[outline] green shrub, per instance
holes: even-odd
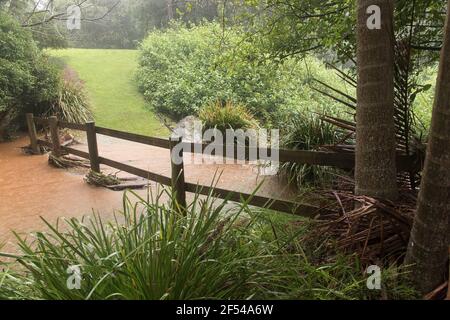
[[[24,112],[31,112],[39,116],[45,114],[50,107],[58,98],[59,93],[61,89],[61,74],[59,69],[51,63],[49,57],[41,53],[40,53],[35,62],[33,69],[34,81],[31,94],[28,99],[24,104]]]
[[[227,97],[228,88],[217,70],[213,70],[212,65],[216,52],[211,36],[211,30],[206,27],[196,27],[190,30],[186,28],[179,27],[165,31],[153,31],[141,44],[140,66],[137,77],[140,88],[150,105],[158,111],[178,120],[186,116],[197,114],[201,106],[223,96]]]
[[[189,28],[176,25],[166,31],[154,31],[141,43],[140,51],[139,69],[137,76],[140,88],[150,105],[156,110],[177,119],[190,115],[197,115],[202,106],[212,103],[218,100],[222,102],[230,101],[236,104],[243,104],[258,119],[270,122],[272,115],[282,108],[295,109],[300,106],[299,99],[305,99],[304,104],[314,108],[316,101],[323,101],[319,94],[306,89],[310,68],[305,68],[302,62],[289,60],[284,63],[277,63],[261,57],[259,52],[248,43],[242,40],[239,30],[226,30],[225,37],[218,24],[206,24]]]
[[[0,58],[0,113],[13,112],[13,109],[17,103],[23,103],[18,101],[21,96],[31,91],[33,77],[26,66],[22,65]]]
[[[30,243],[17,235],[21,251],[20,255],[0,254],[17,260],[23,268],[5,263],[6,268],[0,274],[0,299],[22,298],[33,299],[245,299],[278,299],[287,298],[310,299],[336,299],[373,298],[377,293],[367,292],[365,278],[355,257],[330,257],[320,265],[314,265],[314,258],[303,251],[298,235],[307,231],[309,224],[304,219],[300,225],[297,218],[278,215],[265,210],[252,210],[244,203],[232,208],[227,202],[219,202],[210,197],[200,199],[197,195],[189,207],[187,215],[183,216],[172,210],[161,200],[162,194],[149,195],[147,200],[139,197],[125,194],[123,211],[113,222],[107,223],[99,216],[68,220],[66,225],[47,223],[49,231],[36,233]],[[67,285],[68,276],[67,270],[71,266],[79,267],[81,274],[80,290],[70,290]]]
[[[209,104],[201,109],[199,113],[199,117],[202,122],[204,129],[217,129],[223,133],[228,129],[238,130],[236,129],[254,129],[258,128],[258,123],[251,114],[247,111],[245,107],[239,104],[234,104],[231,102],[227,102],[224,104],[218,101],[217,102]]]
[[[9,133],[7,131],[13,129],[15,123],[17,125],[23,124],[23,114],[27,112],[32,112],[36,114],[41,114],[47,110],[53,101],[57,98],[59,86],[59,74],[57,69],[48,63],[47,59],[40,51],[34,42],[30,33],[27,29],[21,27],[19,23],[4,13],[0,11],[0,139]]]
[[[157,111],[168,115],[177,120],[189,115],[197,115],[202,107],[218,100],[223,103],[227,101],[243,105],[259,120],[266,125],[270,125],[274,116],[281,110],[289,110],[304,109],[318,111],[333,111],[335,103],[312,89],[309,84],[313,77],[328,81],[333,81],[340,90],[347,91],[338,77],[328,70],[316,58],[309,58],[304,61],[288,59],[282,63],[268,59],[251,44],[245,41],[239,29],[225,30],[225,36],[218,24],[205,24],[189,28],[177,25],[165,31],[154,31],[141,43],[140,52],[139,69],[137,75],[139,86],[150,105]]]
[[[21,27],[19,23],[4,13],[0,12],[0,140],[7,138],[10,132],[25,125],[24,114],[30,112],[37,116],[50,115],[57,115],[60,119],[72,122],[82,123],[92,118],[86,95],[83,90],[82,83],[77,79],[68,79],[62,75],[61,67],[39,50],[30,33],[26,28]]]

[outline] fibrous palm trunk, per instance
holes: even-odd
[[[435,288],[443,282],[448,265],[448,247],[450,243],[450,11],[450,0],[449,1],[445,29],[444,44],[441,54],[439,72],[436,85],[436,92],[424,171],[422,177],[417,210],[406,259],[406,264],[413,265],[413,279],[416,283],[419,290],[425,293]]]
[[[356,161],[355,174],[355,194],[395,200],[398,195],[398,191],[396,177],[397,173],[395,160],[396,156],[395,128],[394,119],[394,52],[393,7],[392,0],[358,0],[357,53],[358,77],[357,90]],[[370,16],[368,9],[372,4],[381,9],[381,29],[369,29],[367,22]]]

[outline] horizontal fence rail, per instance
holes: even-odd
[[[328,152],[324,151],[294,150],[278,149],[280,162],[290,162],[292,163],[335,167],[343,169],[353,169],[355,164],[354,153],[350,152],[346,153]],[[166,149],[170,149],[170,141],[167,139],[152,137],[96,126],[96,133],[120,139]],[[259,160],[272,160],[270,156],[272,149],[260,148],[254,148],[246,146],[242,147],[245,151],[245,155],[256,154]],[[397,155],[397,166],[400,171],[410,171],[414,169],[416,165],[412,157],[404,155]],[[191,153],[203,153],[209,145],[208,143],[193,143],[183,142],[183,149]],[[65,128],[82,131],[86,131],[86,124],[76,124],[60,121],[57,123],[61,128]],[[42,118],[34,117],[36,123],[43,125],[48,125],[48,119]],[[221,155],[228,158],[227,151],[228,145],[221,145],[216,148],[222,148]],[[236,151],[238,146],[233,144],[234,151],[233,158],[237,160]]]
[[[171,185],[171,179],[165,176],[154,173],[135,167],[124,164],[110,159],[100,157],[100,163],[114,168],[123,171],[127,172],[146,179],[151,180],[164,185],[169,186]]]
[[[58,124],[60,127],[65,128],[82,131],[86,131],[86,125],[84,124],[80,124],[70,123],[62,121],[59,121]]]
[[[99,156],[98,152],[96,135],[100,134],[115,138],[143,144],[171,150],[173,143],[168,139],[147,136],[96,126],[95,123],[78,124],[62,121],[58,121],[55,117],[45,118],[34,117],[33,114],[27,114],[27,119],[31,144],[34,151],[33,143],[37,146],[44,146],[53,150],[62,151],[91,161],[91,170],[100,172],[100,164],[108,166],[173,188],[178,201],[185,207],[185,193],[188,192],[209,195],[219,198],[237,202],[244,201],[250,205],[312,218],[319,213],[319,208],[314,206],[301,204],[285,200],[275,199],[208,186],[195,184],[184,181],[184,164],[176,165],[172,161],[172,177],[168,177]],[[330,166],[345,169],[353,169],[355,161],[353,153],[340,153],[319,151],[293,150],[278,149],[280,162],[289,162],[293,163],[323,166]],[[56,127],[82,131],[86,132],[87,136],[89,152],[83,151],[69,147],[60,145]],[[255,148],[245,146],[245,155],[256,154],[259,160],[273,160],[270,156],[273,149]],[[179,141],[183,146],[181,154],[185,151],[189,153],[203,153],[209,143],[192,143]],[[36,134],[35,123],[44,126],[50,126],[52,137],[52,142],[38,139]],[[415,165],[410,156],[397,156],[397,164],[400,171],[410,171]],[[220,148],[220,155],[224,157],[231,157],[227,152],[228,145],[217,145],[216,148]],[[233,144],[233,159],[242,160],[237,158],[237,146]]]
[[[236,202],[246,201],[249,205],[266,208],[276,211],[284,212],[300,216],[311,218],[315,217],[319,212],[324,212],[325,209],[309,205],[305,205],[283,200],[273,199],[268,198],[256,195],[232,191],[215,187],[201,186],[191,183],[185,183],[186,187],[186,191],[193,193],[198,193],[204,195],[209,195],[211,194],[219,198],[226,199]]]

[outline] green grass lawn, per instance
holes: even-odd
[[[85,83],[97,125],[124,131],[153,136],[167,137],[169,133],[167,129],[151,111],[146,107],[143,96],[138,92],[134,77],[137,66],[138,51],[134,50],[76,49],[49,50],[49,55],[63,59],[66,64],[77,72],[79,76]]]

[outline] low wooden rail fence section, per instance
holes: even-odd
[[[120,139],[171,150],[171,154],[177,144],[182,143],[183,147],[180,151],[180,158],[183,159],[183,149],[190,150],[195,153],[202,153],[208,144],[202,144],[182,142],[180,137],[173,139],[165,139],[134,134],[96,126],[94,122],[89,122],[85,124],[77,124],[60,121],[55,117],[44,118],[34,117],[32,113],[26,115],[31,147],[34,154],[40,154],[40,146],[45,146],[51,149],[56,157],[64,153],[72,154],[90,161],[91,171],[100,172],[100,165],[102,164],[173,188],[177,204],[182,210],[186,208],[186,192],[196,193],[204,195],[212,195],[219,198],[237,202],[244,201],[250,205],[307,217],[314,217],[320,208],[283,200],[275,199],[249,194],[186,182],[184,176],[184,163],[175,164],[171,155],[171,177],[168,177],[102,157],[98,154],[97,134],[104,135]],[[311,151],[296,151],[279,149],[279,161],[322,166],[330,166],[345,169],[352,169],[354,165],[354,154]],[[61,145],[57,128],[65,128],[86,132],[88,147],[88,152]],[[35,124],[50,127],[51,143],[38,138]],[[270,149],[256,148],[245,147],[247,155],[255,151],[259,160],[270,160],[269,156],[265,157],[262,155],[270,155]],[[412,164],[408,157],[400,157],[396,160],[401,169],[407,171]],[[224,145],[222,155],[226,154],[226,145]],[[234,159],[237,159],[236,152],[234,152]]]

